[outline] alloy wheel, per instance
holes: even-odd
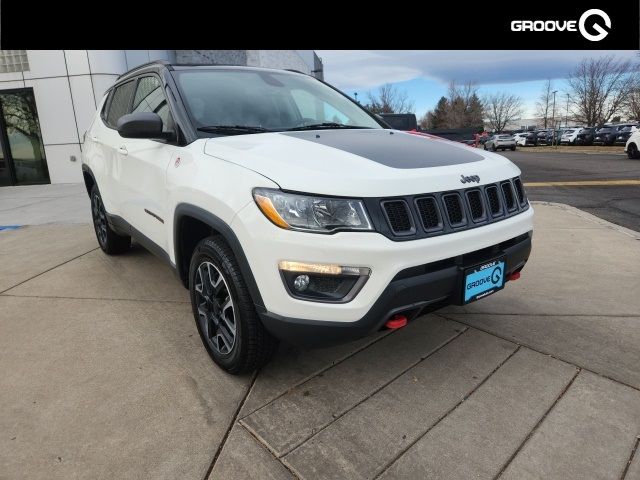
[[[92,214],[94,225],[95,231],[101,246],[105,246],[107,242],[107,225],[106,212],[102,201],[99,195],[94,195],[92,203]]]
[[[235,306],[227,282],[219,269],[212,262],[204,261],[197,268],[194,286],[198,317],[201,329],[208,344],[215,352],[224,355],[228,355],[234,347],[236,338],[236,325]]]

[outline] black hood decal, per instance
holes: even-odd
[[[337,130],[328,130],[288,132],[282,134],[313,142],[348,152],[389,167],[401,169],[414,169],[464,164],[484,160],[481,155],[472,151],[470,147],[466,149],[460,148],[443,141],[433,140],[423,136],[402,133],[379,129],[371,130]]]

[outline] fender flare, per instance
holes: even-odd
[[[210,227],[223,237],[232,250],[240,268],[243,277],[251,295],[254,304],[259,311],[264,309],[264,304],[254,276],[246,256],[240,242],[230,226],[224,221],[210,212],[194,205],[186,203],[180,203],[175,207],[173,233],[175,258],[176,266],[176,270],[182,281],[188,284],[188,274],[189,264],[182,261],[182,257],[180,253],[182,247],[179,234],[179,228],[182,218],[186,216],[194,218],[204,223]]]

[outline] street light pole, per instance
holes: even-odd
[[[568,118],[569,106],[570,94],[568,93],[566,93],[567,97],[566,111],[565,122],[565,127],[568,127]]]
[[[357,104],[358,102],[358,93],[356,92],[354,92],[355,100]]]
[[[555,128],[555,112],[556,96],[557,90],[556,90],[551,93],[553,93],[553,97],[552,118],[552,145],[555,145],[555,140],[556,135]]]

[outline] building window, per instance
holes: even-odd
[[[29,71],[29,64],[26,50],[0,50],[0,73],[20,72]]]
[[[31,88],[0,91],[0,186],[7,185],[21,185],[49,183],[49,176],[43,143],[33,91]]]

